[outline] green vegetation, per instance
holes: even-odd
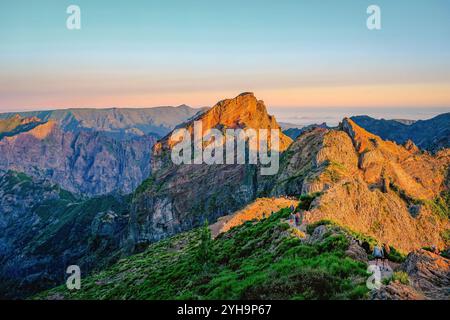
[[[346,170],[345,166],[341,163],[333,161],[326,161],[325,163],[326,167],[324,171],[324,176],[331,180],[330,181],[335,183],[341,180],[342,176],[342,173],[346,171]]]
[[[387,256],[388,260],[398,263],[403,263],[406,259],[406,255],[400,252],[396,249],[394,247],[390,246],[390,251],[388,255]]]
[[[76,203],[69,203],[65,200],[58,199],[45,201],[34,209],[34,212],[39,215],[45,225],[35,237],[29,249],[35,254],[46,254],[50,253],[54,255],[62,254],[67,248],[68,235],[74,234],[74,239],[69,240],[82,244],[85,240],[94,253],[98,248],[98,243],[100,239],[96,239],[91,233],[87,231],[91,226],[95,218],[99,213],[111,211],[121,217],[127,213],[127,202],[122,199],[112,195],[108,195],[90,199]],[[55,216],[59,218],[53,222]],[[109,248],[104,248],[105,252]],[[106,257],[108,253],[104,252]]]
[[[33,178],[23,173],[8,171],[0,177],[0,183],[5,199],[9,198],[12,200],[1,202],[10,210],[16,210],[13,228],[8,227],[6,231],[14,246],[14,250],[7,250],[3,252],[5,261],[14,261],[17,274],[33,271],[33,276],[25,281],[19,277],[4,276],[0,281],[0,296],[7,297],[24,297],[51,287],[63,281],[64,273],[60,270],[65,270],[68,260],[78,265],[86,272],[98,268],[102,268],[116,261],[120,255],[121,236],[125,230],[128,219],[129,196],[107,195],[88,199],[70,192],[44,179]]]
[[[446,229],[448,230],[443,231],[441,235],[443,239],[444,240],[447,247],[450,247],[450,229]]]
[[[311,206],[311,204],[315,198],[319,197],[322,194],[319,192],[315,192],[317,193],[304,194],[299,197],[299,203],[297,207],[297,210],[310,210]]]
[[[70,299],[357,299],[365,297],[367,290],[365,283],[367,266],[344,255],[349,243],[347,235],[344,231],[326,235],[322,241],[312,245],[306,244],[289,232],[289,225],[283,221],[290,215],[289,209],[284,209],[259,222],[248,222],[229,231],[212,240],[209,230],[206,226],[184,233],[151,245],[145,252],[122,260],[110,268],[98,274],[83,279],[81,291],[69,292],[62,286],[41,294],[37,298],[45,298],[57,295]]]
[[[134,192],[134,195],[138,195],[141,194],[147,190],[151,188],[154,183],[154,177],[151,176],[145,180],[138,186]]]
[[[356,232],[346,227],[338,226],[353,238],[357,240],[361,243],[367,242],[369,246],[370,252],[366,252],[369,254],[369,258],[371,258],[370,254],[374,247],[379,241],[372,237],[358,232]],[[389,246],[390,250],[389,254],[387,255],[387,259],[393,262],[400,263],[404,262],[406,259],[406,255],[399,251],[395,248],[393,246]],[[337,224],[330,220],[322,220],[315,223],[310,224],[307,226],[307,230],[308,234],[312,234],[312,233],[318,226],[325,225],[337,226]]]
[[[320,220],[320,221],[307,225],[307,232],[308,234],[312,234],[314,230],[318,227],[322,225],[336,225],[333,221],[329,220]]]
[[[441,195],[437,197],[434,200],[418,199],[408,196],[405,191],[399,188],[398,186],[391,182],[390,185],[391,190],[395,192],[409,205],[424,205],[430,208],[432,211],[434,213],[441,218],[446,219],[450,219],[450,192],[446,191],[442,192]]]
[[[387,285],[388,284],[391,282],[393,282],[397,281],[405,285],[409,285],[410,283],[409,277],[407,273],[403,271],[395,271],[391,277],[384,280],[383,283]]]
[[[450,219],[450,192],[446,191],[442,192],[440,196],[435,198],[433,201],[426,201],[426,203],[432,210],[437,215],[442,218],[446,218]]]

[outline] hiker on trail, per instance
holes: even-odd
[[[303,213],[301,212],[297,212],[295,215],[295,224],[297,227],[301,225],[302,225],[303,221]]]
[[[384,256],[382,247],[377,244],[374,248],[372,254],[376,261],[376,266],[378,266],[378,263],[380,259],[382,261]]]
[[[388,262],[388,258],[390,253],[390,246],[385,243],[384,243],[382,248],[384,257],[383,258],[383,266],[386,270],[387,269],[386,264],[389,266]]]

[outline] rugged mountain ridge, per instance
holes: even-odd
[[[384,140],[364,130],[349,119],[345,119],[338,130],[316,129],[301,135],[289,148],[282,159],[279,175],[270,178],[259,185],[260,192],[275,195],[317,194],[316,198],[307,210],[305,215],[308,222],[314,222],[326,219],[334,221],[355,231],[367,234],[407,252],[425,246],[437,245],[442,248],[449,246],[443,234],[449,229],[448,210],[448,168],[450,161],[450,153],[448,149],[440,152],[434,156],[422,152],[410,142],[406,147]]]
[[[165,135],[173,129],[177,125],[195,116],[196,114],[204,112],[207,108],[196,109],[185,105],[175,107],[129,108],[91,109],[64,109],[44,111],[36,111],[12,113],[0,113],[0,120],[10,119],[18,116],[22,118],[36,118],[46,122],[50,120],[56,121],[63,131],[91,130],[96,131],[100,131],[120,139],[149,134],[161,137]]]
[[[235,164],[213,165],[202,164],[196,165],[174,165],[169,157],[172,145],[169,134],[155,145],[152,163],[154,173],[134,197],[131,210],[130,237],[130,244],[135,247],[142,243],[152,242],[168,236],[202,224],[204,220],[213,221],[222,216],[231,213],[248,203],[256,197],[257,183],[255,173],[257,169],[256,165],[239,165]],[[211,128],[223,129],[228,128],[235,128],[270,129],[281,130],[274,117],[269,115],[263,102],[259,100],[251,93],[243,93],[235,98],[221,101],[208,111],[182,126],[192,134],[194,121],[203,121],[203,132]],[[290,145],[291,139],[280,132],[280,149],[284,150]]]
[[[448,246],[445,234],[449,228],[448,213],[448,168],[450,161],[450,151],[446,149],[434,155],[423,152],[410,141],[403,146],[390,141],[386,141],[360,127],[350,119],[345,119],[337,129],[314,128],[300,135],[283,153],[278,174],[269,177],[261,176],[254,166],[215,166],[197,165],[175,166],[170,163],[170,144],[167,137],[155,145],[155,163],[158,170],[142,193],[135,197],[132,208],[132,243],[150,242],[193,227],[206,219],[211,222],[222,216],[241,208],[257,197],[289,195],[293,196],[318,194],[306,214],[308,221],[312,222],[329,219],[355,230],[392,244],[406,252],[425,246],[437,245],[441,248]],[[245,105],[249,104],[258,112],[262,112],[254,107],[258,103],[252,94],[244,94],[230,101],[222,102],[205,114],[206,123],[213,123],[205,127],[215,127],[220,121],[216,114],[225,106],[230,107],[226,114],[233,114],[232,118],[224,117],[224,123],[235,125],[247,115]],[[270,119],[262,124],[270,125]]]
[[[400,144],[405,144],[408,140],[412,140],[419,148],[432,152],[436,152],[444,148],[450,148],[450,113],[445,113],[428,120],[422,120],[410,122],[395,120],[376,119],[366,116],[356,116],[351,118],[355,123],[376,135],[377,135],[386,140],[394,141]]]
[[[72,186],[79,181],[91,183],[93,188],[109,185],[121,185],[127,179],[119,174],[131,164],[118,159],[141,160],[147,159],[139,144],[140,138],[116,139],[102,131],[81,130],[64,131],[57,120],[25,119],[15,116],[14,123],[3,130],[14,134],[0,138],[0,149],[5,170],[13,168],[29,173],[31,177],[10,171],[0,177],[1,208],[0,215],[0,259],[2,282],[7,286],[18,288],[20,294],[35,292],[38,281],[44,287],[61,282],[66,264],[78,264],[88,271],[108,265],[124,253],[128,254],[143,250],[151,243],[194,228],[207,221],[213,223],[219,218],[237,211],[261,197],[290,196],[303,199],[297,208],[305,212],[305,220],[310,224],[329,219],[343,227],[393,245],[405,253],[426,246],[449,247],[448,201],[450,150],[446,149],[433,155],[422,151],[411,142],[400,145],[383,139],[363,129],[350,119],[345,119],[337,129],[313,128],[303,133],[294,141],[281,134],[280,172],[272,176],[262,176],[257,165],[174,165],[170,159],[171,144],[169,134],[157,142],[151,152],[153,173],[129,197],[105,196],[88,199],[63,189],[76,190],[55,185],[55,181]],[[249,92],[232,99],[223,100],[210,110],[179,125],[192,133],[193,121],[202,120],[205,129],[250,128],[281,129],[273,116],[268,115],[264,103]],[[86,165],[94,167],[92,175],[77,177],[76,172],[86,172]],[[85,194],[104,193],[108,190],[89,189]],[[134,141],[136,149],[125,147]],[[24,252],[17,257],[15,251]],[[280,234],[286,235],[281,226]],[[258,211],[254,216],[261,219]],[[5,279],[15,279],[14,283]]]
[[[46,178],[68,190],[75,193],[93,196],[115,192],[122,193],[128,193],[135,189],[150,173],[151,148],[157,139],[153,136],[146,135],[125,140],[118,140],[99,132],[82,130],[74,132],[62,130],[55,120],[50,120],[45,122],[39,121],[27,130],[17,131],[10,135],[5,135],[0,141],[0,170],[13,170],[25,173],[34,177]]]
[[[16,114],[0,114],[0,170],[16,170],[35,177],[46,178],[72,192],[92,196],[114,193],[130,193],[146,178],[150,175],[151,169],[150,165],[152,148],[158,137],[165,135],[177,125],[205,109],[195,109],[185,106],[141,109],[76,109],[28,112]]]
[[[299,128],[289,128],[283,131],[283,133],[290,137],[290,138],[294,140],[299,136],[305,132],[309,131],[316,128],[322,128],[326,129],[331,128],[325,123],[321,123],[323,124],[314,124],[306,126]]]

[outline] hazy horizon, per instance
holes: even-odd
[[[275,116],[276,120],[280,123],[292,124],[302,126],[325,123],[330,126],[335,126],[346,117],[366,115],[376,119],[383,119],[390,120],[394,119],[417,120],[428,120],[438,115],[450,112],[450,107],[434,107],[430,108],[412,107],[346,107],[275,107],[267,106],[268,113]],[[211,106],[197,107],[184,104],[176,106],[163,106],[141,107],[136,108],[132,107],[118,107],[96,108],[83,107],[81,108],[57,108],[55,109],[47,108],[28,110],[0,111],[0,114],[9,114],[33,112],[42,112],[58,110],[91,110],[129,109],[130,110],[159,108],[170,107],[179,107],[185,105],[191,108],[198,109]]]

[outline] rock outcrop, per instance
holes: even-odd
[[[412,287],[431,299],[448,300],[450,299],[450,260],[441,256],[425,250],[417,250],[412,252],[408,255],[406,260],[401,267],[408,275]]]
[[[256,198],[257,184],[256,165],[244,164],[240,165],[236,164],[213,165],[201,164],[189,164],[173,165],[170,154],[173,144],[170,140],[170,136],[166,136],[155,145],[152,162],[153,173],[151,178],[147,181],[145,189],[135,196],[131,211],[130,238],[130,246],[135,247],[141,243],[148,243],[191,228],[200,224],[207,220],[212,222],[220,217],[234,212]],[[194,121],[201,121],[203,125],[203,132],[211,128],[222,129],[226,128],[235,129],[280,129],[274,117],[269,115],[263,102],[256,99],[252,93],[244,93],[235,98],[221,101],[215,106],[200,116],[183,125],[191,135],[193,131]],[[292,142],[290,138],[280,133],[280,150],[285,150]]]
[[[399,282],[393,282],[388,285],[384,285],[378,290],[374,290],[369,297],[373,300],[427,300],[428,298],[424,295],[408,285],[402,284]]]
[[[303,134],[292,144],[282,157],[279,174],[273,177],[257,179],[260,194],[279,195],[298,195],[318,192],[320,194],[305,215],[308,221],[332,220],[355,231],[363,233],[390,244],[406,252],[426,246],[436,245],[443,249],[447,244],[442,235],[450,226],[444,203],[440,210],[436,204],[442,193],[448,193],[446,178],[450,161],[450,153],[448,149],[433,155],[419,152],[414,148],[409,149],[391,142],[383,140],[358,126],[351,119],[345,119],[338,130],[330,130],[318,128]]]
[[[392,281],[388,284],[383,286],[378,290],[372,291],[371,298],[377,300],[450,300],[450,260],[438,255],[425,250],[415,250],[408,255],[405,262],[401,265],[400,270],[406,273],[408,277],[408,284],[403,284],[397,281]]]
[[[449,227],[448,216],[434,205],[442,193],[448,192],[446,174],[450,160],[450,150],[444,150],[434,155],[423,153],[411,145],[405,147],[389,141],[385,141],[355,124],[351,119],[345,119],[338,129],[315,128],[302,134],[292,145],[287,137],[282,144],[283,149],[289,145],[281,157],[279,173],[273,176],[261,176],[254,166],[242,165],[173,165],[170,160],[171,145],[167,136],[155,145],[154,162],[156,170],[146,190],[135,198],[132,209],[131,243],[154,241],[171,234],[186,230],[207,220],[211,222],[222,216],[238,210],[257,197],[295,196],[316,193],[320,194],[305,214],[307,221],[332,220],[355,231],[369,235],[406,252],[425,246],[436,245],[442,249],[448,244],[442,235]],[[266,114],[265,107],[251,94],[243,94],[232,100],[224,100],[200,117],[204,122],[204,129],[234,127],[243,128],[260,124],[267,128],[277,128],[275,120]],[[192,133],[193,121],[183,125]]]
[[[259,198],[242,209],[230,215],[219,218],[218,221],[210,226],[211,232],[213,237],[216,237],[218,234],[226,232],[232,228],[243,224],[248,221],[257,221],[269,217],[273,213],[285,208],[296,207],[298,203],[298,200],[283,198]]]

